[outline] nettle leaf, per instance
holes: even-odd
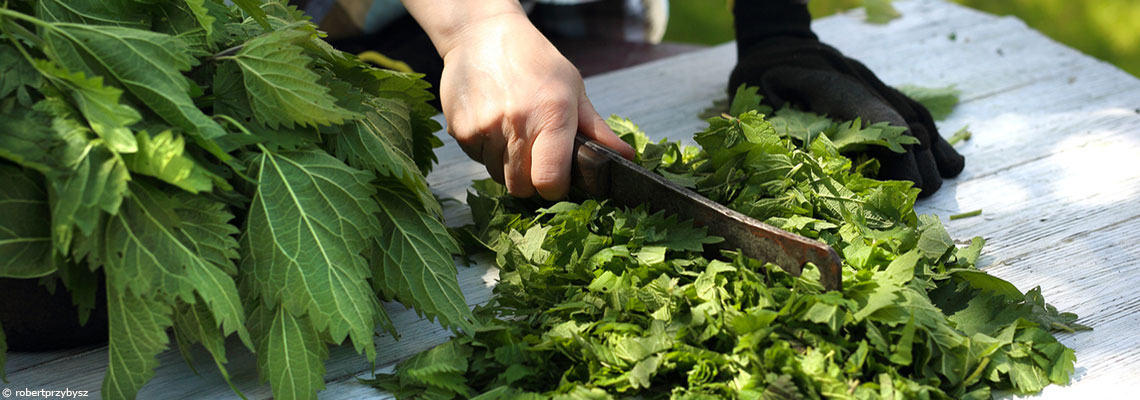
[[[891,3],[894,0],[864,0],[863,4],[865,9],[866,17],[867,22],[877,24],[884,24],[901,16]]]
[[[49,22],[65,22],[81,24],[117,26],[141,29],[150,29],[151,21],[144,8],[129,0],[75,1],[57,0],[40,0],[35,2],[35,11],[36,17]]]
[[[95,26],[64,23],[54,23],[46,32],[49,54],[52,59],[67,69],[110,78],[140,100],[167,122],[203,139],[212,139],[225,135],[225,131],[213,120],[196,107],[191,97],[192,90],[198,90],[191,81],[182,74],[198,63],[192,56],[187,43],[178,37],[136,29],[111,26]]]
[[[67,104],[57,98],[49,98],[39,102],[31,109],[16,108],[6,112],[0,109],[0,156],[24,167],[34,169],[44,174],[61,173],[72,168],[83,156],[89,144],[87,129],[71,117]],[[58,116],[52,116],[56,110],[66,113]]]
[[[405,191],[391,189],[391,185],[380,184],[376,198],[381,206],[379,214],[381,233],[374,244],[378,247],[377,255],[373,257],[374,269],[374,283],[379,289],[400,301],[431,317],[439,318],[442,325],[474,332],[474,320],[457,280],[457,272],[452,255],[459,253],[459,247],[442,222],[425,212],[411,195]]]
[[[320,76],[308,68],[312,60],[296,42],[310,38],[311,32],[290,29],[277,31],[251,39],[236,55],[225,58],[235,62],[241,67],[250,105],[256,119],[271,128],[282,126],[291,128],[296,124],[312,126],[342,123],[346,120],[358,118],[359,115],[336,105],[336,99],[329,94],[329,88],[318,83]]]
[[[369,117],[343,125],[338,133],[331,138],[329,145],[330,151],[339,158],[346,160],[348,164],[356,168],[375,171],[378,175],[397,178],[389,184],[399,183],[416,194],[419,203],[434,216],[442,215],[442,210],[427,185],[426,179],[408,154],[396,148],[378,133],[381,127],[376,124],[373,117]]]
[[[792,137],[806,143],[811,143],[823,133],[833,127],[834,122],[825,116],[788,107],[784,107],[777,111],[769,120],[776,132],[782,136]]]
[[[258,349],[259,370],[263,371],[263,379],[267,376],[276,399],[317,399],[316,392],[325,388],[323,376],[325,372],[323,361],[328,357],[327,350],[321,342],[320,336],[308,318],[294,316],[283,308],[279,308],[273,315],[272,321],[267,327],[266,335]]]
[[[215,51],[219,42],[225,39],[224,32],[228,11],[225,5],[219,2],[207,0],[184,0],[180,1],[166,1],[160,2],[153,7],[151,12],[155,20],[154,31],[177,36],[187,42],[190,47],[196,51],[209,52]]]
[[[266,29],[270,28],[265,11],[261,9],[262,0],[233,0],[233,3],[239,7],[245,14],[247,14],[257,22],[262,28]]]
[[[73,103],[82,114],[93,131],[104,139],[110,149],[120,153],[132,153],[137,151],[137,144],[134,136],[128,127],[141,119],[140,114],[133,108],[119,102],[122,91],[116,88],[103,85],[103,78],[98,76],[88,77],[81,72],[70,72],[61,68],[54,63],[39,59],[35,65],[48,79],[69,93]]]
[[[26,88],[38,88],[42,83],[42,78],[40,74],[23,56],[16,48],[6,43],[0,43],[0,76],[5,77],[0,82],[0,100],[14,93],[21,98],[31,100]]]
[[[48,205],[47,192],[41,177],[37,173],[4,163],[0,163],[0,209],[0,277],[15,278],[34,278],[48,275],[55,271],[52,255],[50,212]]]
[[[889,125],[885,122],[876,123],[864,127],[861,120],[857,118],[853,121],[838,124],[832,132],[828,132],[828,136],[838,150],[842,152],[862,151],[872,145],[885,147],[897,153],[902,153],[906,151],[903,145],[919,144],[919,139],[904,134],[908,128]]]
[[[26,167],[38,170],[48,178],[52,233],[56,250],[61,254],[67,254],[72,241],[74,228],[79,228],[82,237],[91,235],[99,221],[101,211],[110,214],[116,213],[126,192],[130,176],[121,158],[101,144],[88,140],[89,130],[75,119],[71,108],[62,99],[49,97],[37,103],[32,109],[14,112],[0,119],[0,155]]]
[[[186,145],[182,136],[167,130],[152,137],[143,130],[136,135],[139,148],[137,153],[123,156],[126,165],[132,172],[155,177],[189,192],[194,193],[212,190],[216,183],[221,189],[232,189],[226,181],[217,175],[201,167],[191,158],[185,154]]]
[[[289,314],[304,315],[311,319],[316,330],[328,332],[334,342],[341,343],[349,333],[358,351],[367,351],[370,359],[374,354],[371,337],[382,312],[368,282],[371,272],[368,262],[362,255],[379,231],[375,215],[381,210],[373,198],[377,190],[371,185],[372,175],[350,167],[323,152],[301,151],[276,154],[264,152],[252,159],[250,173],[259,183],[250,207],[242,242],[242,268],[251,272],[257,291],[266,304],[278,305]]]
[[[482,322],[479,331],[417,356],[397,367],[396,374],[368,382],[404,397],[453,398],[469,391],[488,397],[508,395],[554,397],[569,393],[611,395],[654,397],[668,391],[675,397],[744,398],[903,397],[983,398],[992,387],[1035,391],[1048,384],[1065,382],[1072,370],[1073,353],[1046,330],[1071,331],[1085,328],[1075,323],[1076,316],[1050,307],[1036,289],[1022,295],[1013,285],[974,268],[983,241],[976,239],[968,249],[958,249],[937,217],[915,215],[911,183],[868,179],[823,134],[846,128],[850,137],[878,147],[882,132],[869,132],[857,121],[838,124],[810,115],[774,128],[752,109],[740,117],[716,117],[695,139],[704,149],[664,148],[642,141],[642,165],[698,182],[696,189],[733,207],[831,244],[846,257],[843,291],[824,292],[813,268],[796,278],[776,266],[726,251],[710,260],[702,249],[708,235],[685,222],[593,201],[537,206],[510,197],[502,186],[481,181],[469,198],[476,227],[464,228],[495,253],[501,277],[491,302],[474,310]],[[620,131],[637,145],[636,129],[627,123]],[[686,381],[653,379],[686,374]],[[524,394],[514,384],[537,392]]]
[[[73,228],[78,228],[82,236],[92,236],[103,212],[112,215],[117,213],[127,192],[127,188],[130,176],[125,164],[109,150],[101,146],[93,146],[74,168],[61,178],[53,179],[49,195],[51,206],[52,235],[55,239],[55,248],[62,253],[67,253],[73,236]]]
[[[215,98],[214,113],[221,115],[226,115],[235,119],[242,125],[243,131],[220,138],[218,142],[226,150],[231,151],[246,145],[260,144],[274,151],[281,149],[292,150],[309,147],[321,141],[318,128],[298,125],[291,129],[281,126],[275,129],[269,128],[255,121],[240,67],[234,63],[224,63],[218,66],[213,82],[213,89]]]
[[[422,79],[422,74],[412,74],[375,68],[358,64],[349,64],[348,66],[340,65],[336,70],[338,78],[342,79],[366,93],[381,99],[398,100],[410,106],[410,119],[412,146],[411,156],[424,174],[429,173],[436,158],[433,149],[442,146],[442,142],[433,133],[441,129],[440,123],[431,118],[439,113],[428,102],[435,98],[428,90],[431,85]],[[350,56],[344,59],[343,53],[331,52],[323,52],[322,60],[340,64],[355,58]]]
[[[951,113],[958,103],[961,92],[953,85],[937,88],[923,87],[915,85],[902,85],[895,88],[907,96],[925,106],[930,112],[934,120],[939,121],[943,120]]]
[[[174,313],[174,333],[181,352],[188,363],[192,363],[189,347],[195,343],[201,343],[214,360],[217,368],[227,382],[236,393],[240,393],[230,379],[230,375],[225,367],[227,360],[225,353],[225,337],[220,330],[209,310],[204,304],[181,304]]]
[[[158,366],[157,355],[168,347],[169,339],[166,329],[172,326],[171,307],[164,301],[149,297],[142,297],[107,286],[107,302],[109,331],[108,344],[108,354],[109,362],[102,386],[102,396],[109,398],[134,398],[138,391],[154,375],[154,371]],[[108,271],[108,279],[114,279],[112,272]]]
[[[237,273],[232,260],[238,257],[235,236],[239,231],[228,222],[234,217],[226,211],[223,204],[182,192],[156,189],[140,183],[131,183],[131,195],[118,214],[108,220],[103,238],[104,248],[103,260],[108,277],[108,287],[123,292],[152,294],[177,298],[186,303],[194,303],[201,297],[226,335],[236,332],[247,344],[251,343],[244,325],[245,316],[232,275]]]
[[[214,35],[216,18],[211,15],[206,4],[208,0],[184,0],[181,4],[185,4],[188,9],[193,15],[205,32],[206,36],[209,37]]]

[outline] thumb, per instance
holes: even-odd
[[[595,110],[593,106],[584,93],[580,96],[578,110],[578,129],[580,134],[603,145],[604,146],[616,151],[626,159],[633,160],[636,154],[634,149],[628,144],[622,140],[613,132],[602,118]]]

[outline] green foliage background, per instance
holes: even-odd
[[[1140,75],[1140,2],[1129,0],[1074,1],[1070,0],[953,0],[957,3],[997,15],[1013,15],[1023,20],[1031,27],[1054,39],[1088,54],[1111,63],[1136,76]],[[666,41],[712,44],[725,42],[733,38],[731,16],[725,0],[671,0],[669,25],[665,37]],[[810,6],[813,16],[820,17],[859,6],[863,0],[812,0]]]

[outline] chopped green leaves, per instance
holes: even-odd
[[[1073,316],[1049,307],[1036,290],[1024,295],[1010,283],[975,268],[984,240],[976,237],[967,248],[958,248],[938,217],[914,215],[915,189],[907,182],[884,182],[866,178],[839,150],[875,146],[903,148],[901,128],[835,122],[813,114],[781,109],[771,120],[760,115],[758,99],[742,87],[732,108],[743,114],[716,117],[695,137],[700,149],[667,142],[651,143],[632,122],[611,117],[612,128],[638,150],[640,164],[744,213],[832,245],[844,258],[843,291],[824,292],[812,267],[796,278],[777,267],[730,252],[711,254],[703,246],[718,240],[683,220],[588,200],[581,203],[562,202],[540,208],[507,196],[502,186],[478,181],[468,199],[476,225],[463,230],[494,253],[501,273],[491,301],[474,312],[481,324],[473,336],[460,337],[405,361],[392,373],[367,382],[401,397],[555,397],[559,396],[717,398],[987,398],[992,388],[1034,392],[1051,383],[1066,383],[1074,357],[1050,332],[1080,329]]]

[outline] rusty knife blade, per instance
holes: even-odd
[[[573,184],[575,188],[595,198],[609,199],[616,204],[632,208],[644,204],[654,211],[661,211],[694,221],[695,225],[707,227],[709,234],[725,238],[718,246],[725,249],[739,250],[746,256],[775,264],[795,276],[800,276],[804,264],[811,262],[819,269],[821,283],[827,290],[840,290],[842,285],[841,261],[834,249],[822,242],[778,229],[715,202],[623,158],[616,152],[578,135],[575,140],[573,163]]]

